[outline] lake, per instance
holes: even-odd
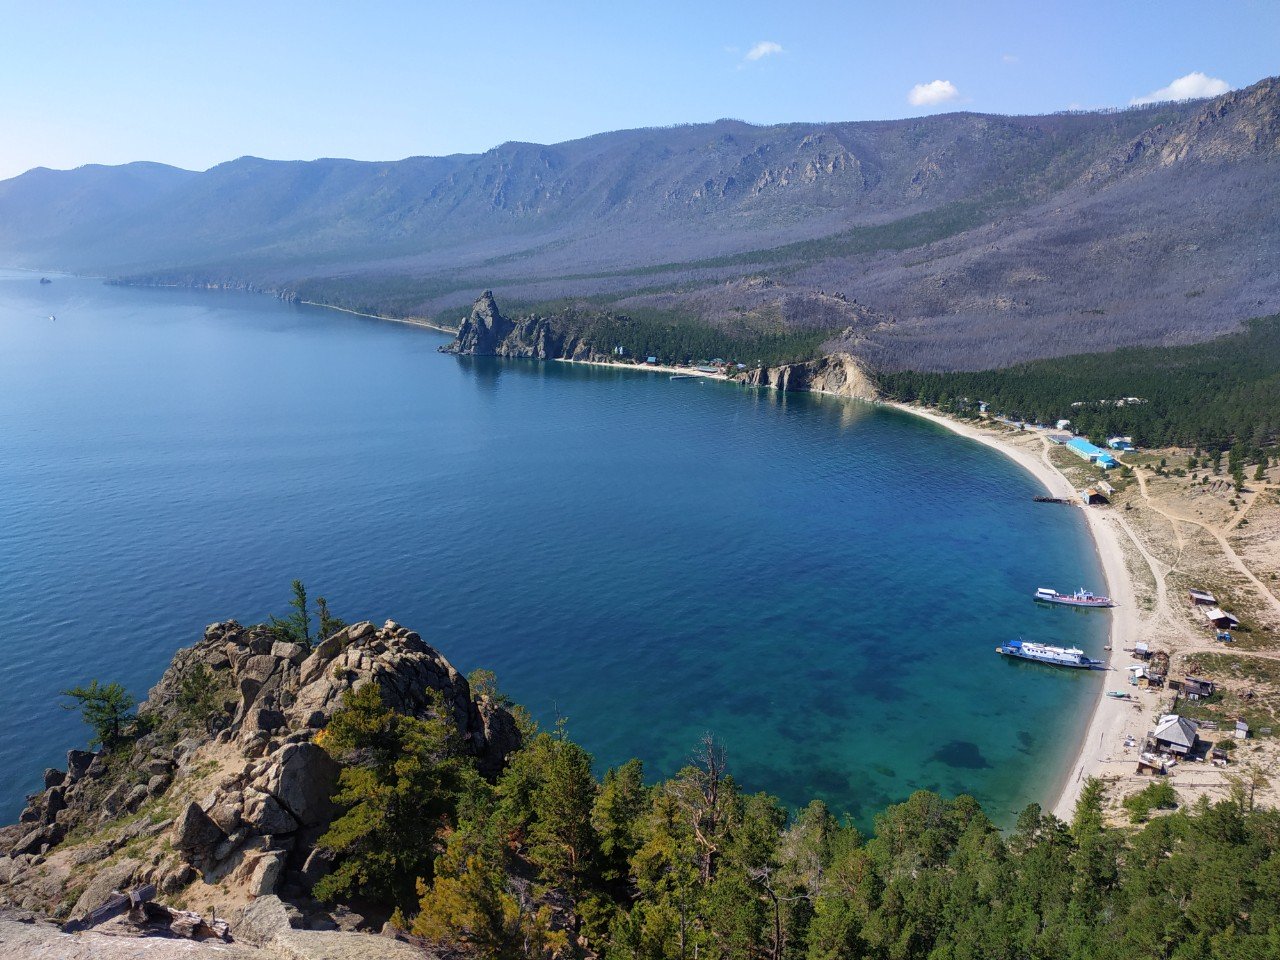
[[[42,773],[88,736],[57,692],[88,679],[117,680],[142,697],[178,647],[198,641],[207,622],[232,617],[248,623],[287,612],[290,580],[300,578],[344,620],[392,618],[418,631],[464,672],[483,666],[545,726],[561,718],[602,767],[639,755],[652,778],[676,772],[706,730],[720,738],[739,784],[798,805],[818,796],[864,825],[877,810],[919,788],[976,795],[1000,823],[1031,799],[1047,804],[1081,732],[1101,677],[1003,660],[994,645],[1015,635],[1102,651],[1108,614],[1037,608],[1029,596],[1039,586],[1102,588],[1101,570],[1079,511],[1032,503],[1038,485],[1003,456],[910,415],[864,403],[603,368],[439,355],[446,337],[432,331],[237,293],[114,287],[90,280],[0,271],[0,770],[0,816],[12,821]]]

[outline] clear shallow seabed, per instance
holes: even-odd
[[[289,580],[300,578],[346,620],[393,618],[416,629],[464,672],[483,665],[544,724],[561,715],[602,767],[639,755],[653,778],[679,769],[705,730],[723,739],[740,785],[799,804],[817,796],[866,825],[877,810],[919,788],[975,794],[1001,822],[1031,799],[1047,802],[1083,729],[1100,677],[1004,661],[992,649],[1010,635],[1078,645],[1099,656],[1109,614],[1036,607],[1029,596],[1038,585],[1102,587],[1100,568],[1079,511],[1031,502],[1038,485],[1004,457],[915,417],[861,403],[575,365],[459,358],[436,353],[446,338],[430,331],[242,294],[123,288],[67,277],[41,287],[34,275],[0,271],[0,813],[9,822],[46,768],[87,738],[78,718],[60,707],[58,690],[92,678],[121,681],[141,697],[177,648],[197,641],[207,621],[233,617],[249,623],[286,610]]]

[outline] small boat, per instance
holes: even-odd
[[[668,378],[672,380],[695,379],[693,375],[687,374],[673,374]]]
[[[997,653],[1013,658],[1030,660],[1058,666],[1082,669],[1104,668],[1103,661],[1089,658],[1079,648],[1067,648],[1051,645],[1024,641],[1020,639],[1007,641],[995,649]]]
[[[1111,698],[1121,700],[1129,700],[1133,697],[1127,692],[1111,690],[1113,691],[1108,691],[1106,695]]]
[[[1107,608],[1116,606],[1114,601],[1107,597],[1096,595],[1089,591],[1082,588],[1078,589],[1072,594],[1062,594],[1051,588],[1038,588],[1034,596],[1034,600],[1041,602],[1088,608]]]

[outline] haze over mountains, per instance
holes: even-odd
[[[1193,342],[1236,328],[1241,320],[1280,309],[1280,80],[1270,79],[1212,100],[1106,112],[1024,117],[956,114],[898,121],[756,126],[735,122],[616,132],[551,146],[508,143],[482,154],[371,163],[340,160],[281,162],[244,158],[197,173],[151,163],[33,171],[0,183],[0,263],[169,283],[244,285],[370,311],[453,320],[481,289],[491,288],[507,310],[573,299],[617,311],[693,317],[734,328],[819,327],[878,367],[979,368],[1035,357],[1102,350],[1128,344]]]

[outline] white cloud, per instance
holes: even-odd
[[[955,85],[949,80],[935,80],[928,83],[918,84],[912,87],[907,98],[910,104],[917,106],[932,106],[950,101],[959,97],[959,92]]]
[[[774,41],[759,41],[745,55],[746,61],[757,61],[768,56],[778,54],[784,52],[782,45]]]
[[[1006,64],[1016,64],[1020,62],[1020,58],[1016,55],[1010,54],[1003,54],[1001,60]]]
[[[1232,88],[1225,80],[1209,77],[1205,73],[1196,71],[1175,80],[1167,86],[1142,97],[1137,97],[1130,100],[1131,105],[1140,105],[1164,101],[1194,99],[1217,96],[1227,92]]]

